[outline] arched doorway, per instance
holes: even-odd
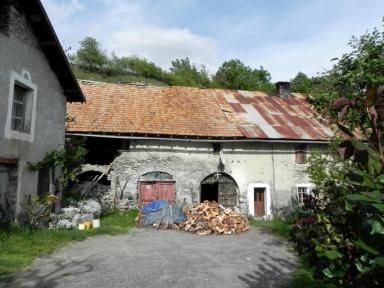
[[[98,171],[89,170],[89,171],[82,172],[78,174],[77,173],[76,179],[80,182],[93,182],[103,174],[102,172]],[[99,181],[98,182],[99,184],[106,185],[110,186],[111,183],[107,175],[103,175]]]
[[[139,178],[138,188],[139,194],[139,204],[143,203],[147,203],[151,202],[155,200],[167,200],[171,202],[175,202],[176,196],[175,182],[173,178],[170,174],[163,172],[157,171],[153,171],[155,172],[150,172],[143,175]]]
[[[110,190],[111,182],[108,178],[108,176],[99,171],[92,170],[88,170],[80,173],[76,177],[76,181],[68,188],[67,195],[68,196],[76,198],[77,197],[87,197],[97,199],[100,201]]]
[[[214,201],[226,207],[233,208],[237,206],[239,190],[237,185],[234,179],[229,175],[225,173],[215,173],[206,177],[201,183],[200,203],[206,200],[210,201]]]

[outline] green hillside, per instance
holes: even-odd
[[[160,86],[170,86],[166,83],[155,79],[148,78],[141,76],[131,75],[127,74],[121,75],[108,75],[95,72],[91,72],[85,71],[79,68],[72,64],[72,69],[77,79],[82,80],[88,80],[104,82],[111,83],[132,83],[139,82],[147,85]]]

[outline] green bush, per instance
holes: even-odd
[[[57,196],[47,194],[43,196],[38,196],[32,197],[30,196],[26,197],[26,203],[22,205],[25,210],[27,217],[28,223],[31,228],[47,228],[53,204],[57,201]]]
[[[293,224],[290,236],[300,254],[305,256],[309,263],[314,269],[315,277],[334,286],[353,287],[384,287],[384,145],[383,135],[384,131],[384,76],[384,32],[374,30],[371,34],[367,33],[359,38],[354,37],[350,43],[353,52],[343,55],[328,74],[330,84],[320,97],[326,96],[328,106],[323,103],[321,110],[334,120],[344,141],[335,141],[328,156],[315,155],[311,158],[308,173],[317,190],[314,196],[307,199],[302,211],[297,211],[292,216]]]

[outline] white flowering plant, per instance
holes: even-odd
[[[65,219],[61,219],[56,222],[55,227],[57,229],[70,229],[74,228],[72,221],[70,221]]]
[[[90,199],[82,201],[81,201],[78,206],[82,214],[93,214],[95,218],[96,218],[100,217],[101,211],[101,206],[97,201]]]

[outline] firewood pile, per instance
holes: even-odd
[[[249,228],[249,223],[247,218],[229,208],[224,207],[215,202],[204,201],[203,203],[198,204],[183,209],[179,208],[182,215],[185,215],[186,220],[182,222],[175,221],[176,210],[170,213],[169,206],[164,207],[157,211],[152,212],[148,214],[141,211],[136,218],[136,224],[145,226],[149,225],[156,229],[172,229],[185,231],[195,233],[198,235],[223,234],[229,235],[247,231]],[[180,220],[180,214],[178,218]]]
[[[184,210],[187,220],[183,223],[178,225],[179,229],[200,235],[219,234],[234,234],[247,231],[249,228],[249,224],[248,219],[236,212],[222,206],[215,202],[204,201],[203,203],[197,204],[190,207],[186,207]]]

